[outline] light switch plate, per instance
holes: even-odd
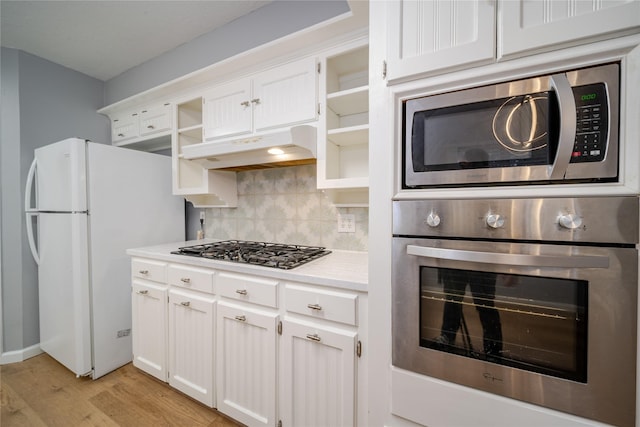
[[[338,216],[338,233],[355,233],[355,214],[343,214]]]

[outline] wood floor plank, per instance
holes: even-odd
[[[1,405],[0,422],[1,427],[80,426],[121,427],[168,426],[237,427],[241,425],[172,388],[168,385],[146,374],[129,364],[122,367],[96,380],[88,378],[77,378],[70,371],[46,354],[42,354],[22,362],[0,366]]]

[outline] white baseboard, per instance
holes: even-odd
[[[21,362],[44,352],[41,349],[39,343],[31,346],[24,349],[20,350],[5,352],[0,355],[0,365],[8,364],[12,363]]]

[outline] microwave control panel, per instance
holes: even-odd
[[[572,87],[576,106],[576,137],[570,163],[595,162],[601,161],[605,158],[608,132],[608,108],[606,86],[602,83]]]

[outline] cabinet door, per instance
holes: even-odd
[[[547,50],[551,47],[569,43],[574,44],[582,40],[589,41],[594,39],[612,37],[619,32],[640,28],[640,1],[631,0],[584,1],[568,0],[543,0],[537,1],[517,0],[501,1],[500,44],[500,54],[503,56],[536,49]]]
[[[496,23],[496,1],[480,0],[470,0],[462,2],[457,0],[399,0],[388,3],[388,19],[389,25],[387,79],[391,82],[395,80],[416,76],[432,74],[442,70],[469,64],[493,61],[495,57]]]
[[[170,103],[166,103],[161,105],[149,108],[141,111],[139,118],[140,132],[140,136],[145,136],[152,135],[156,133],[165,132],[171,130],[172,118],[172,108]]]
[[[247,134],[252,132],[252,113],[253,105],[251,102],[251,81],[247,79],[232,82],[215,88],[205,95],[203,109],[204,131],[204,138],[208,140],[225,137],[230,137],[238,135]]]
[[[132,296],[132,329],[133,365],[153,376],[163,381],[167,382],[167,286],[134,280],[132,285],[133,289]]]
[[[276,331],[277,313],[268,312],[220,301],[217,307],[217,339],[216,372],[218,410],[248,426],[275,426],[276,402]]]
[[[254,110],[254,127],[257,131],[305,122],[316,119],[317,101],[317,75],[315,58],[307,58],[302,60],[271,69],[255,76],[253,84],[253,96],[251,100]]]
[[[213,372],[214,332],[214,296],[176,289],[170,289],[169,297],[169,384],[180,391],[210,407],[214,407],[214,376]]]
[[[126,113],[112,119],[112,143],[117,145],[117,143],[129,140],[138,136],[138,113]]]
[[[356,333],[350,331],[299,321],[287,320],[283,322],[282,336],[281,361],[280,406],[283,425],[290,426],[322,427],[327,426],[355,426],[355,406],[356,402],[355,389],[355,357]]]

